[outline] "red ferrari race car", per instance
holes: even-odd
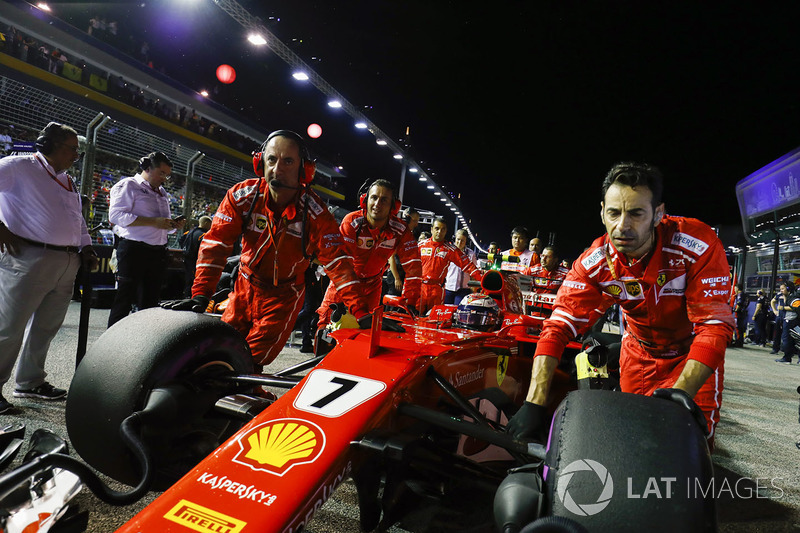
[[[118,531],[296,532],[304,530],[314,514],[345,479],[352,478],[357,491],[361,528],[384,531],[425,500],[452,506],[472,523],[452,521],[452,531],[715,531],[714,501],[685,494],[671,480],[708,479],[712,465],[702,432],[686,409],[671,402],[605,390],[577,390],[573,361],[581,346],[573,344],[553,387],[560,390],[547,445],[511,439],[502,429],[524,399],[530,376],[538,322],[523,314],[521,294],[515,276],[488,270],[477,293],[458,306],[436,306],[427,317],[375,311],[372,330],[341,329],[333,334],[337,342],[330,353],[273,374],[254,374],[248,346],[237,332],[212,316],[153,308],[133,314],[108,330],[92,346],[75,373],[66,409],[69,437],[81,459],[104,474],[136,488],[125,494],[109,490],[79,461],[58,450],[42,454],[0,480],[0,505],[9,490],[49,467],[75,472],[103,501],[128,504],[151,489],[166,491]],[[626,491],[656,490],[669,482],[672,490],[661,499],[626,497]],[[288,389],[276,400],[263,395],[263,386]],[[597,380],[601,360],[589,369]],[[396,298],[386,304],[402,307]]]

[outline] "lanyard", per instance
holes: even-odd
[[[69,192],[73,192],[72,185],[72,180],[67,175],[67,185],[64,185],[49,169],[39,158],[37,154],[36,158],[44,170],[46,171],[50,178],[63,188]]]
[[[618,276],[611,257],[608,251],[610,244],[606,243],[604,249],[605,257],[610,273],[615,281],[622,281],[627,284],[630,281],[634,281],[641,285],[643,290],[645,289],[644,284],[647,284],[647,288],[652,287],[657,276],[657,267],[654,267],[651,261],[646,265],[642,273],[641,279],[634,277],[634,279],[629,281],[621,280],[619,276]],[[656,276],[650,276],[654,279],[648,281],[647,277],[647,273],[650,268],[655,268],[656,272]],[[651,250],[648,254],[653,252]]]

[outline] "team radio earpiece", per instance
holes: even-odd
[[[55,143],[52,137],[56,130],[60,129],[62,125],[56,122],[50,122],[45,127],[35,142],[35,148],[44,155],[49,155],[55,147]]]
[[[316,162],[312,160],[302,137],[298,134],[289,130],[278,130],[269,134],[267,138],[256,153],[253,153],[253,163],[254,173],[259,177],[264,177],[265,175],[263,155],[267,145],[271,139],[278,136],[290,138],[297,143],[300,151],[301,161],[299,176],[300,185],[307,185],[311,183],[316,171]]]
[[[367,207],[367,193],[374,185],[385,186],[386,180],[375,180],[367,187],[366,192],[360,194],[359,199],[359,205],[362,210],[366,211]],[[388,187],[392,190],[393,204],[390,212],[390,216],[396,216],[402,207],[402,203],[393,185]],[[367,182],[366,181],[359,190],[363,190]]]

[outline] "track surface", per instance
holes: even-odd
[[[720,532],[800,532],[800,450],[794,445],[800,438],[797,387],[800,383],[800,365],[777,364],[767,349],[749,346],[741,349],[729,349],[726,358],[724,399],[714,458]],[[45,402],[12,398],[12,383],[4,386],[2,394],[16,406],[11,414],[0,415],[0,423],[22,420],[26,424],[28,437],[38,427],[48,428],[66,438],[67,434],[64,424],[64,402]],[[450,529],[459,521],[458,531],[491,532],[489,509],[469,501],[462,515],[483,513],[466,528],[461,520],[440,510],[432,509],[421,510],[388,531],[438,532]],[[79,312],[79,303],[73,302],[63,326],[52,344],[47,364],[48,378],[57,387],[68,388],[74,368]],[[359,531],[355,492],[351,483],[344,483],[318,513],[309,530],[315,533],[329,532],[344,533]],[[89,532],[107,533],[115,530],[158,495],[152,494],[134,506],[114,507],[101,503],[85,488],[75,500],[81,508],[90,510]],[[104,332],[109,310],[93,309],[90,318],[89,345]],[[279,358],[281,368],[306,358],[297,348],[287,347]],[[111,484],[120,490],[126,487]],[[19,465],[19,457],[12,466]]]

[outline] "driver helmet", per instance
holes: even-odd
[[[453,322],[454,326],[481,331],[492,331],[498,329],[502,322],[499,306],[495,300],[486,294],[478,293],[474,293],[466,296],[462,299],[453,315]]]

